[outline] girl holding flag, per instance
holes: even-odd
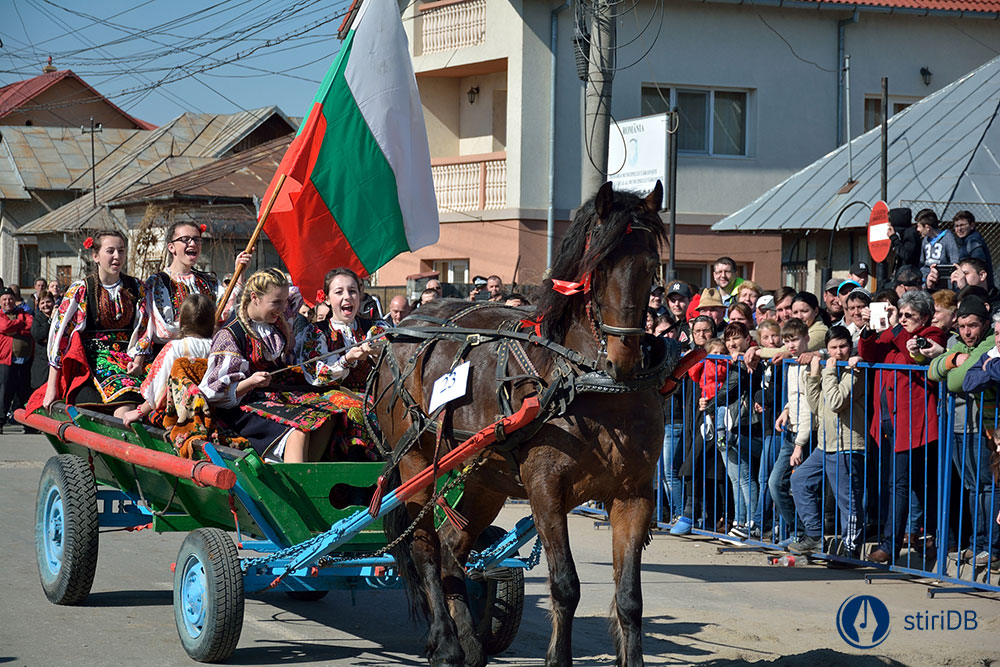
[[[148,323],[136,346],[138,352],[152,359],[164,344],[179,337],[179,319],[180,306],[189,294],[203,294],[211,298],[214,303],[224,295],[225,289],[213,274],[202,272],[193,267],[202,253],[205,225],[198,225],[188,222],[176,222],[167,229],[165,247],[169,263],[165,270],[157,273],[148,278],[145,284],[144,314]],[[236,258],[236,267],[248,264],[251,257],[250,253],[242,252]],[[224,313],[229,314],[240,292],[237,288],[230,298]],[[242,276],[237,283],[238,288],[242,283]]]

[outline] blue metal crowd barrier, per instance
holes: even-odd
[[[989,391],[972,396],[947,392],[945,384],[929,380],[927,366],[859,363],[853,370],[840,361],[834,373],[838,382],[851,372],[850,388],[831,428],[816,430],[815,411],[797,386],[809,368],[787,361],[777,364],[761,361],[755,374],[747,371],[743,360],[710,354],[702,364],[711,375],[715,366],[736,375],[726,391],[698,404],[710,383],[687,378],[665,405],[665,434],[657,481],[656,517],[658,526],[671,529],[682,515],[694,523],[690,531],[755,547],[776,547],[818,531],[815,557],[878,566],[889,571],[926,577],[968,588],[1000,592],[1000,495],[989,463],[996,448],[991,434],[997,430],[998,399]],[[788,425],[779,432],[773,424],[786,406],[791,411],[802,410],[797,421],[809,433],[796,432],[805,462],[786,472],[795,441]],[[828,454],[807,458],[826,441]],[[867,560],[873,551],[881,551],[883,564]],[[831,431],[838,439],[829,452]],[[984,412],[994,416],[985,424]]]

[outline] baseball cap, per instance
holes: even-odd
[[[667,296],[668,295],[676,293],[690,299],[693,295],[691,289],[685,282],[676,281],[671,283],[666,291]]]
[[[852,275],[871,274],[867,263],[862,261],[863,262],[857,262],[852,265],[849,271]]]
[[[657,284],[653,284],[650,290],[650,294],[654,294],[658,292],[659,292],[663,293],[664,289],[661,285]]]
[[[830,278],[825,284],[824,291],[831,292],[837,292],[838,288],[842,281],[836,278]]]
[[[838,295],[844,292],[845,288],[849,291],[853,291],[854,289],[861,288],[861,285],[855,281],[851,280],[846,280],[841,282],[840,282],[836,290]]]
[[[774,297],[771,295],[764,295],[759,297],[755,305],[757,310],[775,310],[775,306]]]

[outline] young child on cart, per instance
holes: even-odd
[[[199,293],[187,295],[179,309],[179,338],[168,341],[158,353],[140,390],[144,400],[138,407],[125,413],[122,418],[126,425],[148,417],[154,410],[164,410],[166,405],[168,386],[175,360],[183,358],[192,359],[204,359],[209,356],[214,328],[215,301],[212,297]]]

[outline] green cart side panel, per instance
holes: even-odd
[[[274,528],[286,546],[294,545],[328,529],[333,523],[366,508],[383,466],[382,462],[334,462],[291,464],[266,464],[252,451],[243,456],[230,458],[224,455],[224,462],[236,475],[238,485],[245,490],[267,522]],[[157,513],[152,519],[153,529],[159,532],[192,530],[201,527],[216,527],[235,531],[237,520],[242,536],[265,540],[263,532],[237,497],[220,489],[200,486],[193,481],[137,466],[73,443],[64,443],[54,436],[45,435],[55,451],[91,459],[97,481],[145,500],[150,510]],[[86,430],[162,453],[175,454],[172,445],[141,427],[128,428],[88,418],[81,414],[77,423]],[[359,552],[374,551],[386,544],[381,521],[373,521],[370,526],[338,551]],[[460,485],[445,496],[452,507],[459,507],[462,491]],[[438,489],[459,474],[454,472],[438,480]],[[436,523],[443,521],[441,509],[435,507]],[[70,421],[64,414],[59,420]]]

